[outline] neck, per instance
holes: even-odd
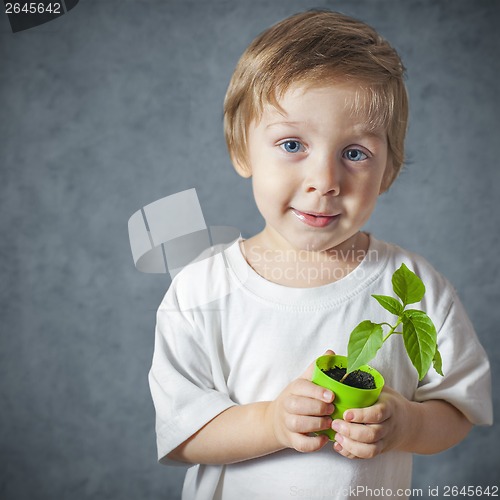
[[[365,256],[369,246],[369,235],[359,232],[343,244],[324,251],[316,251],[291,247],[281,248],[271,242],[261,233],[242,243],[242,250],[249,265],[260,275],[267,280],[290,287],[315,287],[324,285],[344,278],[358,266]]]

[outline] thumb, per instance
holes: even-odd
[[[304,372],[299,378],[305,378],[303,379],[311,380],[313,375],[316,360],[314,360],[307,368]],[[322,354],[324,355],[334,355],[335,353],[333,350],[329,349]]]

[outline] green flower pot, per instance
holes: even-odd
[[[334,355],[325,355],[320,357],[316,361],[312,381],[316,384],[332,391],[335,395],[333,403],[335,407],[335,411],[331,416],[332,420],[337,419],[342,419],[345,411],[354,408],[364,408],[372,405],[377,401],[384,384],[384,380],[382,376],[378,371],[367,365],[362,366],[359,370],[370,373],[374,377],[376,389],[361,389],[348,386],[337,381],[325,374],[322,370],[328,370],[335,367],[341,367],[346,368],[348,359],[344,356]],[[336,433],[331,429],[320,431],[319,434],[326,434],[333,441]]]

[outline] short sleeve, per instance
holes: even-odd
[[[450,306],[443,323],[438,332],[438,345],[443,361],[443,378],[431,368],[417,389],[415,395],[415,400],[420,402],[432,399],[439,399],[447,401],[461,411],[471,423],[478,425],[491,425],[493,420],[491,392],[490,365],[485,351],[479,341],[472,325],[456,293],[453,290]]]
[[[172,465],[179,464],[165,456],[224,410],[234,405],[221,383],[214,381],[214,363],[213,354],[217,349],[211,345],[212,336],[201,330],[195,320],[193,314],[188,311],[182,311],[175,298],[175,289],[171,287],[158,310],[155,337],[155,344],[152,365],[149,374],[149,383],[156,414],[156,427],[158,458],[161,463]]]

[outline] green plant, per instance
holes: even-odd
[[[423,378],[429,369],[432,362],[436,372],[442,375],[442,361],[437,345],[437,333],[433,322],[425,312],[415,309],[406,309],[408,305],[421,301],[425,293],[425,287],[421,279],[403,263],[400,268],[393,273],[392,280],[393,289],[398,298],[382,295],[372,295],[384,309],[397,316],[397,322],[393,325],[385,322],[379,323],[374,323],[368,320],[362,322],[351,332],[348,346],[347,371],[341,382],[350,373],[369,363],[388,338],[395,334],[402,335],[407,354],[418,373],[419,381]],[[390,328],[388,332],[384,337],[383,326]],[[401,330],[396,329],[401,325]]]

